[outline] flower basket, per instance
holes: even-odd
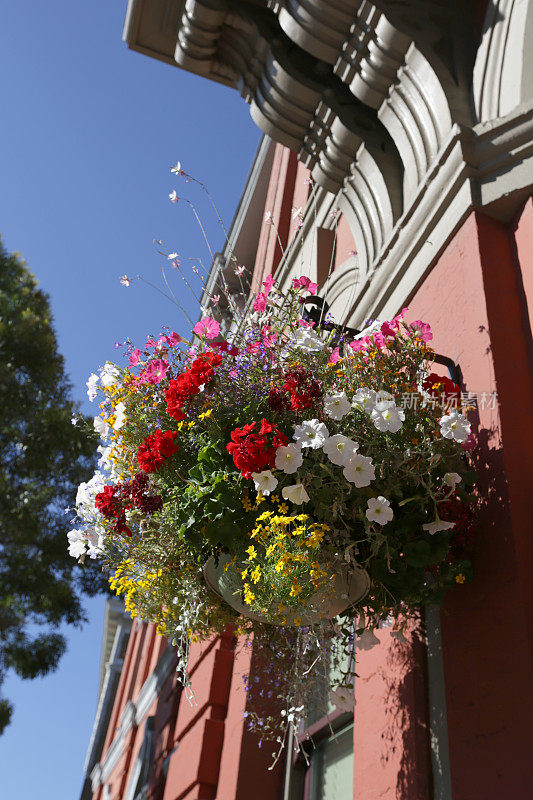
[[[399,634],[421,605],[441,602],[445,591],[469,578],[471,571],[465,548],[472,527],[473,473],[467,464],[470,429],[459,386],[432,371],[431,329],[423,321],[406,322],[403,313],[357,337],[302,315],[306,299],[318,287],[304,275],[281,292],[270,275],[249,310],[235,320],[233,340],[223,339],[218,321],[208,316],[193,327],[194,344],[169,329],[140,349],[126,344],[126,367],[108,363],[87,381],[91,398],[102,392],[101,412],[93,424],[103,440],[99,473],[79,490],[77,501],[78,525],[68,535],[70,553],[77,558],[101,558],[116,592],[123,595],[130,614],[152,620],[177,647],[179,673],[187,686],[189,645],[232,629],[244,640],[249,637],[268,673],[275,698],[285,705],[285,716],[271,716],[264,711],[261,690],[248,687],[249,725],[281,742],[289,718],[296,729],[330,673],[340,687],[350,686],[357,640],[367,648],[379,642],[374,633],[386,622]]]
[[[286,624],[313,625],[323,620],[333,619],[351,606],[363,600],[370,588],[370,578],[365,569],[341,564],[326,587],[312,594],[304,606],[287,614]],[[273,602],[271,609],[262,614],[252,612],[243,599],[244,585],[240,570],[233,565],[233,560],[227,553],[219,556],[210,556],[203,568],[204,579],[209,588],[218,595],[230,606],[242,616],[260,622],[280,625],[279,615],[275,613],[275,607]]]

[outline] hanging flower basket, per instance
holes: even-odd
[[[238,635],[251,637],[266,664],[278,697],[287,702],[286,717],[267,718],[257,710],[248,720],[276,738],[290,719],[296,727],[328,673],[339,675],[342,664],[353,663],[354,637],[367,647],[379,641],[373,633],[388,619],[399,634],[419,605],[441,602],[444,591],[469,578],[471,569],[463,547],[471,522],[473,474],[467,465],[470,427],[457,385],[433,372],[430,326],[419,321],[407,323],[402,314],[357,336],[302,315],[305,301],[318,287],[306,276],[295,279],[284,293],[267,277],[249,312],[236,318],[232,342],[222,337],[218,321],[207,316],[194,326],[195,345],[168,329],[139,349],[127,344],[125,367],[109,363],[87,382],[91,399],[101,392],[101,414],[95,418],[95,428],[105,442],[100,449],[100,471],[78,491],[78,526],[68,534],[70,554],[78,558],[99,557],[131,613],[153,621],[177,646],[182,680],[187,684],[188,645],[233,628]],[[250,709],[254,707],[254,691],[249,692]]]

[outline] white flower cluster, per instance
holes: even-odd
[[[327,426],[317,419],[311,419],[294,426],[294,442],[281,446],[276,450],[275,467],[286,474],[295,474],[303,462],[303,451],[322,449],[331,463],[343,467],[344,478],[358,488],[368,487],[375,478],[375,467],[372,462],[372,458],[359,453],[359,443],[340,433],[330,435]],[[394,434],[399,431],[405,420],[405,411],[397,406],[391,393],[383,391],[377,392],[366,387],[360,387],[350,402],[345,392],[339,392],[328,395],[324,398],[324,411],[333,420],[340,421],[354,409],[363,412],[369,416],[378,431]],[[442,435],[464,443],[470,432],[470,424],[465,417],[454,409],[451,414],[444,416],[440,421]],[[368,499],[365,514],[368,520],[383,526],[392,520],[394,515],[389,500],[381,496]],[[271,470],[266,470],[260,473],[253,473],[255,488],[267,497],[280,483]],[[283,498],[297,505],[308,502],[310,498],[302,482],[282,488]],[[422,526],[430,534],[453,527],[453,523],[437,520]],[[462,479],[455,473],[446,473],[443,483],[452,489]]]
[[[96,472],[90,481],[81,483],[78,489],[76,499],[76,508],[77,516],[83,525],[81,529],[73,529],[66,534],[69,543],[68,550],[70,555],[75,558],[83,558],[86,554],[91,558],[96,558],[101,554],[103,538],[105,532],[101,522],[101,516],[94,506],[96,495],[103,490],[106,482],[104,475],[100,472]]]

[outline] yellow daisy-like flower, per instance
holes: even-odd
[[[254,546],[252,544],[246,551],[248,554],[250,559],[253,559],[257,557],[257,551],[256,551]]]
[[[254,583],[258,582],[261,575],[261,570],[259,566],[259,565],[255,567],[255,568],[251,573],[251,578]]]
[[[461,584],[463,584],[465,581],[466,580],[464,575],[461,573],[460,573],[456,575],[455,579],[456,583]]]
[[[203,420],[210,417],[212,415],[213,411],[213,409],[212,408],[200,414],[198,418],[201,420]]]

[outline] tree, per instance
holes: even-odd
[[[66,535],[71,515],[65,514],[65,508],[73,506],[77,485],[93,472],[96,440],[71,420],[79,411],[71,399],[71,387],[65,374],[63,358],[58,352],[48,296],[37,288],[37,281],[17,255],[9,255],[0,244],[0,685],[11,668],[22,678],[31,679],[55,669],[66,647],[65,639],[57,630],[62,623],[81,625],[85,619],[82,603],[82,594],[93,595],[105,589],[106,581],[94,561],[80,566],[68,555]],[[9,722],[13,706],[5,699],[0,699],[0,734]]]

